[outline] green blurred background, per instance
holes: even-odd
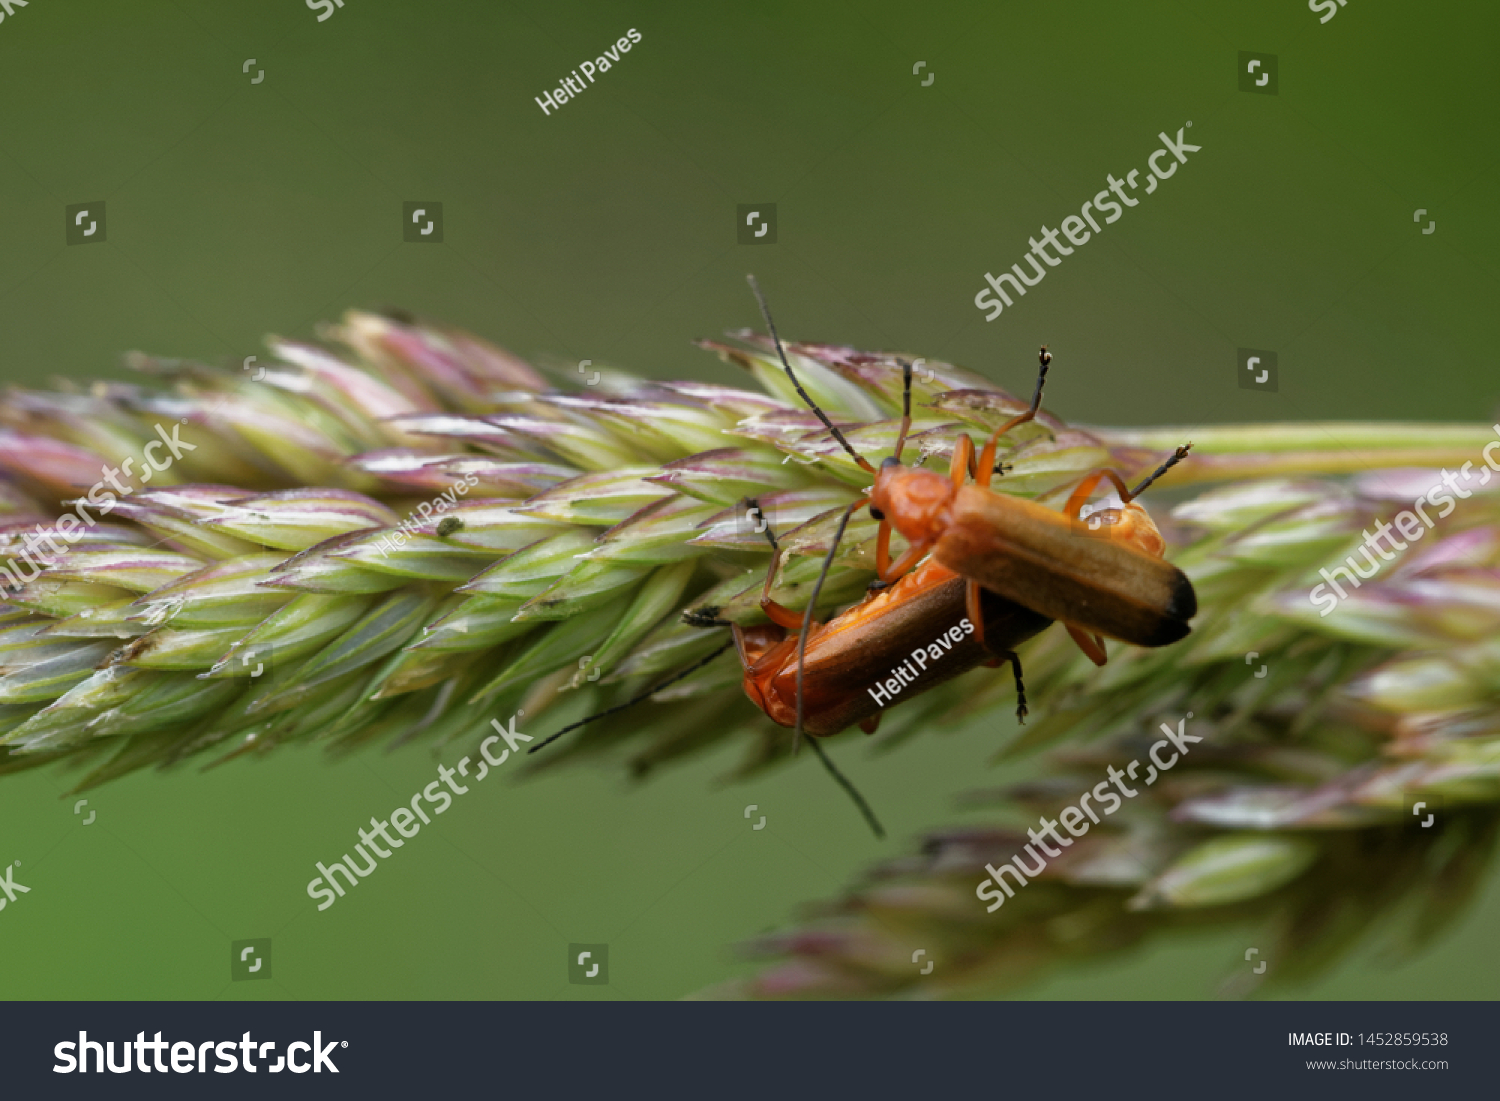
[[[0,372],[11,383],[118,376],[127,349],[237,363],[270,332],[301,338],[348,307],[396,306],[468,328],[535,359],[616,364],[653,376],[739,380],[688,341],[758,321],[742,275],[758,273],[789,336],[892,348],[963,363],[1018,391],[1029,387],[1037,343],[1057,354],[1048,406],[1075,422],[1138,424],[1370,418],[1488,420],[1500,395],[1492,354],[1500,220],[1493,201],[1500,8],[1354,0],[1325,25],[1303,2],[714,4],[348,0],[324,22],[300,0],[32,0],[0,21]],[[634,789],[614,774],[575,771],[473,793],[326,913],[303,894],[315,861],[337,859],[372,813],[383,817],[433,777],[436,763],[422,747],[334,764],[305,749],[213,771],[138,775],[91,794],[85,827],[59,770],[0,782],[0,858],[31,891],[0,913],[0,996],[15,998],[674,998],[742,972],[728,946],[787,918],[798,901],[830,896],[875,857],[901,851],[921,827],[964,820],[951,796],[1014,776],[987,763],[1012,728],[1004,715],[872,757],[846,742],[839,755],[883,815],[894,840],[879,846],[810,761],[749,785],[720,785],[734,757],[707,758]],[[1133,168],[1188,120],[1201,153],[991,324],[972,304],[985,274],[1020,260],[1027,239]],[[1401,965],[1366,954],[1298,995],[1341,998],[1490,998],[1500,986],[1498,879],[1438,949]],[[1030,997],[1205,997],[1257,941],[1251,928],[1180,939],[1029,987]],[[643,40],[576,100],[545,116],[533,99],[634,27]],[[569,986],[563,964],[570,941],[610,944],[610,986]],[[230,941],[273,937],[270,982],[229,982]],[[400,208],[407,199],[443,202],[444,242],[404,244]],[[1238,388],[1236,347],[1278,351],[1279,393]],[[107,241],[65,246],[65,206],[105,201]],[[736,205],[777,203],[776,244],[736,244]],[[1277,95],[1237,90],[1239,51],[1277,55]],[[742,816],[750,802],[769,818],[759,833]]]

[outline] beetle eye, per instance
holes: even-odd
[[[881,468],[888,468],[902,465],[901,464],[900,460],[894,456],[888,456],[882,461]]]
[[[886,517],[884,513],[879,509],[872,505],[869,510],[871,517],[878,521],[884,521]]]

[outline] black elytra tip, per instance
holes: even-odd
[[[1130,640],[1138,645],[1149,647],[1159,647],[1173,644],[1191,633],[1191,627],[1188,622],[1198,611],[1195,591],[1186,575],[1178,571],[1166,607],[1155,621],[1154,626],[1147,638]]]
[[[1168,614],[1174,618],[1185,622],[1196,616],[1198,609],[1195,590],[1187,576],[1179,571],[1169,605]]]

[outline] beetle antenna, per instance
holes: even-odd
[[[898,362],[903,368],[903,414],[900,431],[895,446],[894,456],[899,464],[911,425],[911,392],[913,368],[911,363],[898,357]]]
[[[1013,427],[1033,420],[1040,409],[1042,396],[1052,357],[1046,345],[1040,347],[1039,358],[1039,370],[1031,402],[1027,411],[1012,418],[1001,426],[991,437],[992,442],[996,441]]]
[[[809,599],[798,641],[796,684],[796,718],[792,749],[794,754],[799,750],[804,724],[804,698],[803,683],[806,646],[819,596],[838,548],[853,512],[868,503],[868,498],[862,498],[847,507],[842,515],[831,545]]]
[[[982,473],[981,485],[987,485],[994,466],[994,458],[999,439],[1013,428],[1034,419],[1040,408],[1043,391],[1052,357],[1046,345],[1040,347],[1039,360],[1039,370],[1032,400],[1028,410],[1005,421],[990,437],[979,456],[976,469]]]
[[[1043,389],[1052,357],[1046,345],[1040,347],[1039,358],[1039,371],[1029,412],[1030,416],[1035,416],[1040,407]]]
[[[1177,448],[1174,454],[1169,458],[1129,493],[1124,499],[1123,503],[1128,503],[1138,497],[1159,478],[1187,456],[1193,445],[1189,442]]]
[[[816,738],[810,738],[809,740],[822,764],[829,774],[848,794],[865,819],[878,839],[884,839],[887,834],[867,801],[855,786],[834,764]]]
[[[788,361],[765,299],[753,274],[747,274],[747,280],[757,300],[760,310],[765,321],[784,369],[800,397],[818,417],[824,425],[863,470],[871,474],[875,473],[874,468],[854,450],[840,431],[804,390]]]
[[[648,699],[657,692],[686,677],[715,659],[735,644],[732,639],[699,661],[624,703],[612,707],[564,727],[529,749],[527,753],[534,753],[555,741],[566,733],[623,710]]]

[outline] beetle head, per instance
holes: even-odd
[[[951,479],[934,471],[908,467],[886,460],[878,471],[870,495],[872,516],[878,519],[889,519],[898,532],[911,543],[932,543],[946,527],[948,510],[956,492]]]

